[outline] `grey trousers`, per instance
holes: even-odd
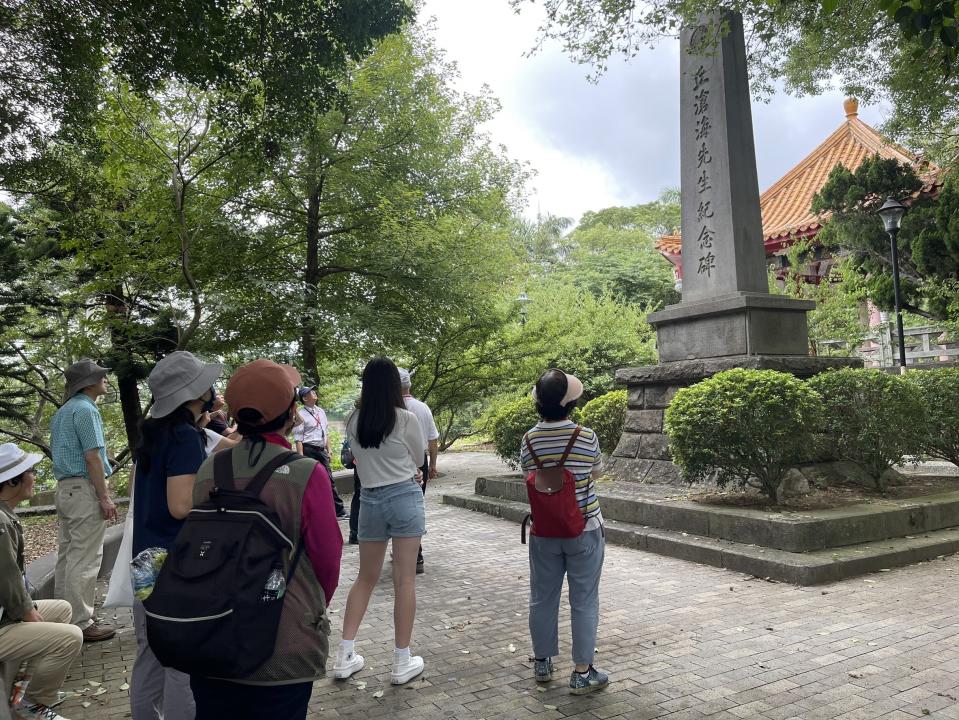
[[[148,645],[143,603],[138,599],[134,599],[133,612],[137,642],[137,655],[132,672],[130,695],[132,720],[194,720],[196,713],[194,700],[190,684],[190,676],[179,671],[163,667],[159,662]]]
[[[604,558],[605,542],[603,530],[599,528],[569,539],[529,536],[530,581],[529,624],[535,658],[553,657],[559,655],[558,626],[559,605],[564,576],[568,580],[572,638],[572,659],[575,664],[592,664],[595,650],[599,613],[599,586]]]

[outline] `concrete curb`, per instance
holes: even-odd
[[[26,576],[36,589],[35,599],[52,599],[54,595],[55,570],[58,556],[58,551],[53,551],[27,564]],[[109,575],[113,568],[123,535],[123,523],[107,528],[104,539],[103,548],[103,556],[98,577],[103,578]]]
[[[943,493],[814,511],[779,513],[749,508],[723,507],[679,500],[645,497],[632,490],[628,493],[603,487],[600,482],[597,491],[604,518],[710,538],[798,553],[878,542],[891,538],[922,534],[959,526],[959,492]],[[526,502],[525,481],[514,476],[477,477],[475,488],[477,495],[519,502]]]
[[[959,528],[950,528],[924,534],[838,548],[799,553],[761,547],[614,520],[607,520],[605,526],[606,537],[608,542],[675,558],[714,566],[759,577],[802,586],[816,585],[932,559],[959,551]],[[480,512],[519,523],[525,518],[530,509],[526,503],[498,498],[480,496],[469,492],[448,490],[441,496],[444,504]]]
[[[35,506],[16,507],[15,512],[18,516],[23,517],[39,516],[55,514],[56,510],[55,505],[39,505]],[[129,505],[129,500],[128,496],[123,498],[115,498],[114,503],[118,506]]]

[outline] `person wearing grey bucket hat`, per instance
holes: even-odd
[[[70,622],[73,613],[71,605],[65,600],[46,599],[34,601],[28,591],[25,575],[23,527],[14,510],[21,502],[33,496],[35,477],[34,466],[42,460],[43,455],[27,453],[12,443],[0,444],[0,608],[0,658],[14,667],[27,662],[26,672],[30,679],[26,692],[13,707],[17,718],[39,718],[43,720],[67,720],[49,706],[57,704],[59,690],[73,662],[81,650],[83,639],[81,630]]]
[[[153,397],[150,415],[141,425],[141,439],[135,454],[132,553],[134,557],[148,548],[171,548],[193,504],[193,486],[197,471],[207,456],[205,435],[200,425],[217,400],[214,384],[224,368],[219,363],[206,363],[187,351],[176,351],[161,359],[150,373],[147,382]],[[133,607],[134,624],[137,642],[137,656],[132,670],[130,696],[131,714],[134,720],[151,720],[162,717],[192,719],[196,712],[189,676],[160,664],[149,645],[143,603],[135,597]],[[215,449],[232,446],[235,442],[222,438]]]
[[[64,373],[66,382],[64,397],[65,402],[83,389],[101,382],[111,370],[110,368],[102,367],[89,358],[83,358],[69,366]]]
[[[86,358],[71,365],[65,372],[66,386],[65,401],[51,419],[51,445],[54,474],[58,482],[55,497],[59,527],[59,544],[55,578],[55,596],[69,601],[73,611],[73,621],[83,632],[85,641],[98,641],[112,638],[116,630],[97,624],[94,613],[96,579],[101,564],[103,540],[107,522],[117,518],[117,510],[110,496],[107,481],[112,472],[106,449],[106,442],[101,415],[95,401],[107,392],[107,374],[109,370]]]

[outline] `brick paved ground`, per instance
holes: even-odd
[[[391,653],[391,588],[386,573],[358,637],[358,651],[367,658],[367,668],[350,682],[320,681],[314,686],[311,718],[414,718],[428,720],[551,718],[646,720],[652,718],[734,720],[738,718],[867,720],[924,717],[959,718],[959,621],[957,617],[959,558],[953,557],[821,587],[797,588],[610,545],[603,579],[597,665],[610,673],[612,683],[605,693],[573,698],[564,689],[569,670],[568,608],[561,610],[562,653],[557,680],[544,689],[532,681],[526,620],[527,564],[517,525],[437,504],[437,491],[428,507],[427,573],[418,580],[419,609],[413,649],[424,656],[428,667],[422,679],[397,689],[387,683]],[[127,693],[119,689],[133,660],[135,646],[127,612],[117,618],[124,626],[117,640],[88,647],[66,684],[67,691],[87,687],[85,698],[70,698],[60,709],[71,720],[127,717]],[[460,484],[499,467],[488,455],[464,454],[441,458],[441,469],[451,473],[436,484]],[[343,578],[333,603],[334,641],[338,640],[342,605],[356,566],[356,547],[345,548]]]

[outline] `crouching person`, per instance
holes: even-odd
[[[83,641],[82,630],[71,622],[73,612],[70,603],[64,600],[32,600],[25,587],[24,546],[22,526],[14,511],[19,503],[33,495],[35,476],[34,466],[43,458],[38,454],[28,454],[12,443],[0,444],[0,604],[2,611],[0,618],[0,662],[27,663],[26,674],[30,678],[25,695],[15,709],[19,718],[38,718],[42,720],[66,720],[49,706],[56,704],[59,690],[74,660],[80,652]]]

